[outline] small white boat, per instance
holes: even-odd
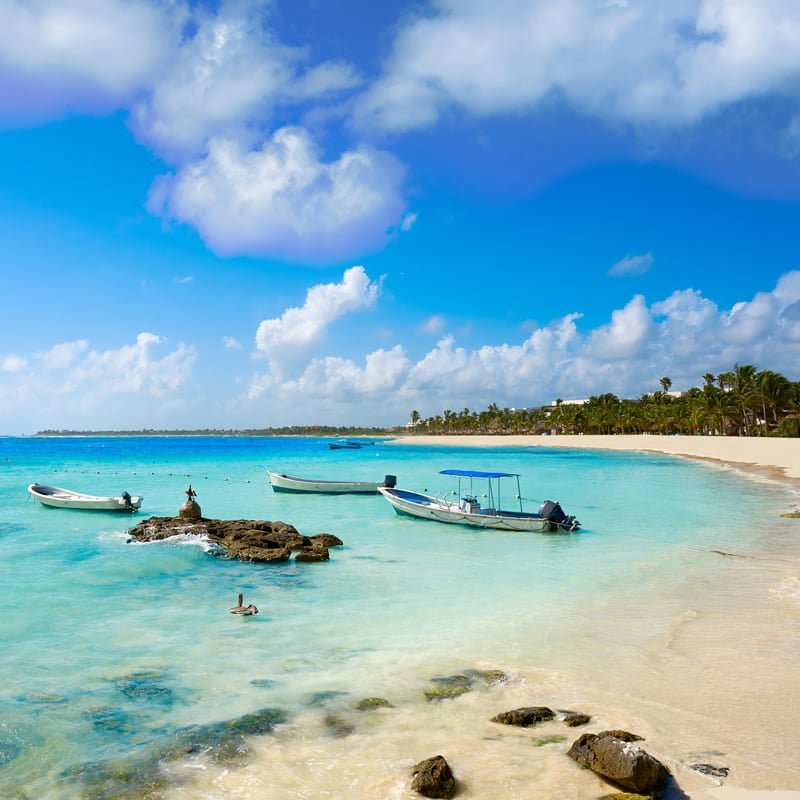
[[[398,514],[447,523],[484,528],[518,531],[575,531],[581,526],[574,516],[567,516],[558,502],[547,500],[542,503],[537,513],[528,513],[523,510],[518,474],[449,469],[439,474],[458,476],[458,502],[392,487],[379,487],[378,491],[392,506]],[[519,511],[500,509],[500,478],[516,478],[517,484],[516,496],[519,500]],[[488,504],[483,507],[473,489],[473,479],[487,480],[488,484],[487,494]],[[462,493],[462,479],[469,479],[469,490]]]
[[[383,481],[374,482],[364,481],[340,481],[309,479],[272,472],[267,473],[274,492],[316,493],[337,494],[368,493],[375,494],[380,487],[392,487],[396,485],[396,477],[392,475],[386,475]]]
[[[132,513],[138,511],[143,500],[142,496],[131,496],[128,492],[124,492],[119,496],[94,496],[62,488],[34,483],[29,486],[28,490],[31,495],[45,505],[52,507],[85,510],[114,511]]]

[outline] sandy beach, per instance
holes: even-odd
[[[488,436],[483,435],[407,436],[392,441],[397,444],[441,445],[475,447],[558,447],[588,449],[650,452],[729,463],[744,470],[755,471],[775,479],[785,479],[800,487],[800,439],[784,438],[690,436],[663,436],[645,434],[641,435],[550,435],[544,436],[522,435]]]
[[[768,698],[761,689],[749,698],[752,708],[759,708],[759,714],[780,714],[782,698],[796,697],[797,652],[791,641],[796,637],[797,605],[789,602],[778,609],[776,603],[751,596],[746,602],[749,612],[743,607],[718,608],[713,624],[683,643],[691,659],[666,667],[660,678],[665,695],[680,696],[668,683],[691,685],[684,698],[687,712],[702,703],[701,699],[718,693],[737,698],[746,705],[751,683],[760,683],[764,667],[744,654],[748,651],[772,652],[770,690],[776,696]],[[639,435],[616,435],[478,436],[450,435],[446,436],[407,436],[392,441],[398,445],[438,445],[493,448],[502,447],[556,447],[656,453],[715,462],[749,474],[780,481],[800,491],[800,439]],[[697,786],[685,786],[686,796],[706,800],[800,800],[796,775],[763,789],[742,783],[733,774],[721,787],[702,789]],[[709,679],[708,668],[712,662],[728,664],[728,668]],[[721,720],[738,716],[734,709],[719,707],[716,712]],[[786,728],[774,741],[794,739],[794,735]],[[775,591],[766,579],[760,591],[766,596]],[[793,575],[796,568],[787,562],[782,565]],[[731,668],[741,658],[741,668]],[[706,663],[705,671],[697,667]]]

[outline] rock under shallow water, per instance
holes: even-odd
[[[342,541],[331,534],[324,533],[309,537],[299,533],[293,525],[280,521],[258,520],[221,520],[201,518],[195,520],[178,517],[151,517],[139,523],[127,532],[133,540],[141,542],[159,541],[178,535],[202,536],[222,550],[225,556],[243,561],[269,563],[289,561],[292,551],[301,551],[297,560],[307,562],[329,560],[328,547],[343,545]]]
[[[555,714],[549,707],[525,707],[501,713],[493,717],[491,721],[503,724],[524,727],[530,727],[542,722],[555,719]]]

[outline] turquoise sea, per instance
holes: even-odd
[[[765,703],[791,709],[797,697],[777,694],[781,679],[798,669],[800,524],[779,516],[798,500],[789,488],[708,464],[654,455],[536,448],[470,449],[377,443],[352,451],[331,451],[325,439],[307,438],[0,438],[0,798],[406,798],[411,765],[441,751],[454,767],[464,798],[598,798],[605,785],[564,755],[578,733],[554,721],[537,734],[489,723],[492,714],[527,704],[585,710],[594,717],[589,729],[635,728],[671,768],[682,791],[698,797],[709,779],[691,770],[692,759],[724,761],[742,786],[800,789],[799,769],[781,754],[758,743],[759,724],[768,738],[782,727],[762,718]],[[552,498],[584,523],[579,533],[553,535],[475,530],[398,517],[380,496],[304,496],[272,493],[267,469],[316,478],[374,480],[396,474],[399,487],[438,493],[455,487],[439,470],[453,467],[520,472],[531,507]],[[205,517],[284,520],[308,535],[328,531],[345,541],[324,564],[256,565],[214,558],[196,540],[131,544],[125,529],[149,515],[175,515],[191,482]],[[25,488],[34,481],[99,494],[143,494],[142,510],[135,516],[49,509],[30,499]],[[469,674],[471,691],[453,699],[430,702],[424,693],[433,678]],[[250,619],[229,614],[239,592],[261,612]],[[360,713],[355,705],[365,697],[385,697],[393,707]],[[482,680],[468,670],[503,670],[504,683]],[[734,724],[749,702],[747,736]]]

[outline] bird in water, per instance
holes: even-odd
[[[252,616],[258,614],[258,609],[255,605],[251,604],[247,606],[243,606],[243,594],[239,592],[238,599],[238,605],[230,609],[230,613],[245,616]]]

